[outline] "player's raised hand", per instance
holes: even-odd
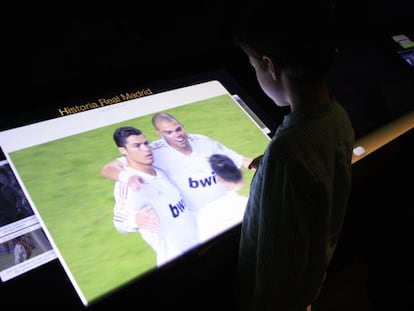
[[[153,209],[152,205],[147,205],[139,210],[136,214],[135,216],[135,220],[137,225],[140,229],[145,229],[152,232],[157,233],[159,230],[159,221],[158,217]]]

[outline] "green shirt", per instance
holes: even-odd
[[[251,305],[254,310],[302,310],[315,299],[323,283],[326,272],[341,232],[351,187],[351,163],[354,140],[354,131],[347,114],[338,102],[334,101],[322,111],[310,113],[292,113],[286,116],[266,149],[252,180],[249,197],[242,224],[239,254],[239,288],[238,297],[244,307]]]

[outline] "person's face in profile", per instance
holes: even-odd
[[[145,135],[141,134],[142,135],[132,135],[128,137],[125,146],[120,148],[121,153],[127,157],[128,161],[132,162],[136,164],[147,165],[152,165],[153,159],[152,149],[148,140]]]
[[[261,88],[266,95],[277,105],[281,107],[290,105],[283,97],[283,88],[282,73],[277,64],[271,57],[265,55],[261,56],[255,51],[248,47],[244,47],[243,49],[246,55],[248,56],[250,65],[252,66],[255,72],[257,80]]]
[[[187,136],[186,132],[184,128],[181,124],[174,120],[174,121],[163,120],[157,123],[157,134],[164,138],[170,146],[177,150],[188,150],[189,145],[188,143]]]

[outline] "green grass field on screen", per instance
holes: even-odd
[[[149,272],[155,268],[155,254],[141,239],[138,233],[122,234],[116,231],[112,223],[114,201],[113,194],[114,182],[103,178],[100,174],[103,165],[120,155],[112,138],[113,131],[119,126],[131,125],[141,129],[150,141],[158,139],[151,123],[152,114],[125,121],[14,152],[9,155],[16,169],[59,251],[87,301],[91,302],[121,285]],[[223,95],[165,111],[175,116],[184,126],[188,133],[204,134],[219,141],[225,145],[248,157],[253,157],[262,153],[269,140],[228,95]],[[253,171],[243,170],[247,186],[241,190],[242,194],[248,195],[248,186],[252,177]]]

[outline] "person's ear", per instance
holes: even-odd
[[[217,181],[220,183],[224,183],[224,179],[218,175],[216,175]]]
[[[273,80],[276,81],[277,81],[278,77],[277,67],[275,63],[271,57],[264,55],[262,58],[263,63],[267,66],[267,70],[270,74]]]
[[[125,156],[127,155],[127,151],[125,147],[118,147],[119,152]]]

